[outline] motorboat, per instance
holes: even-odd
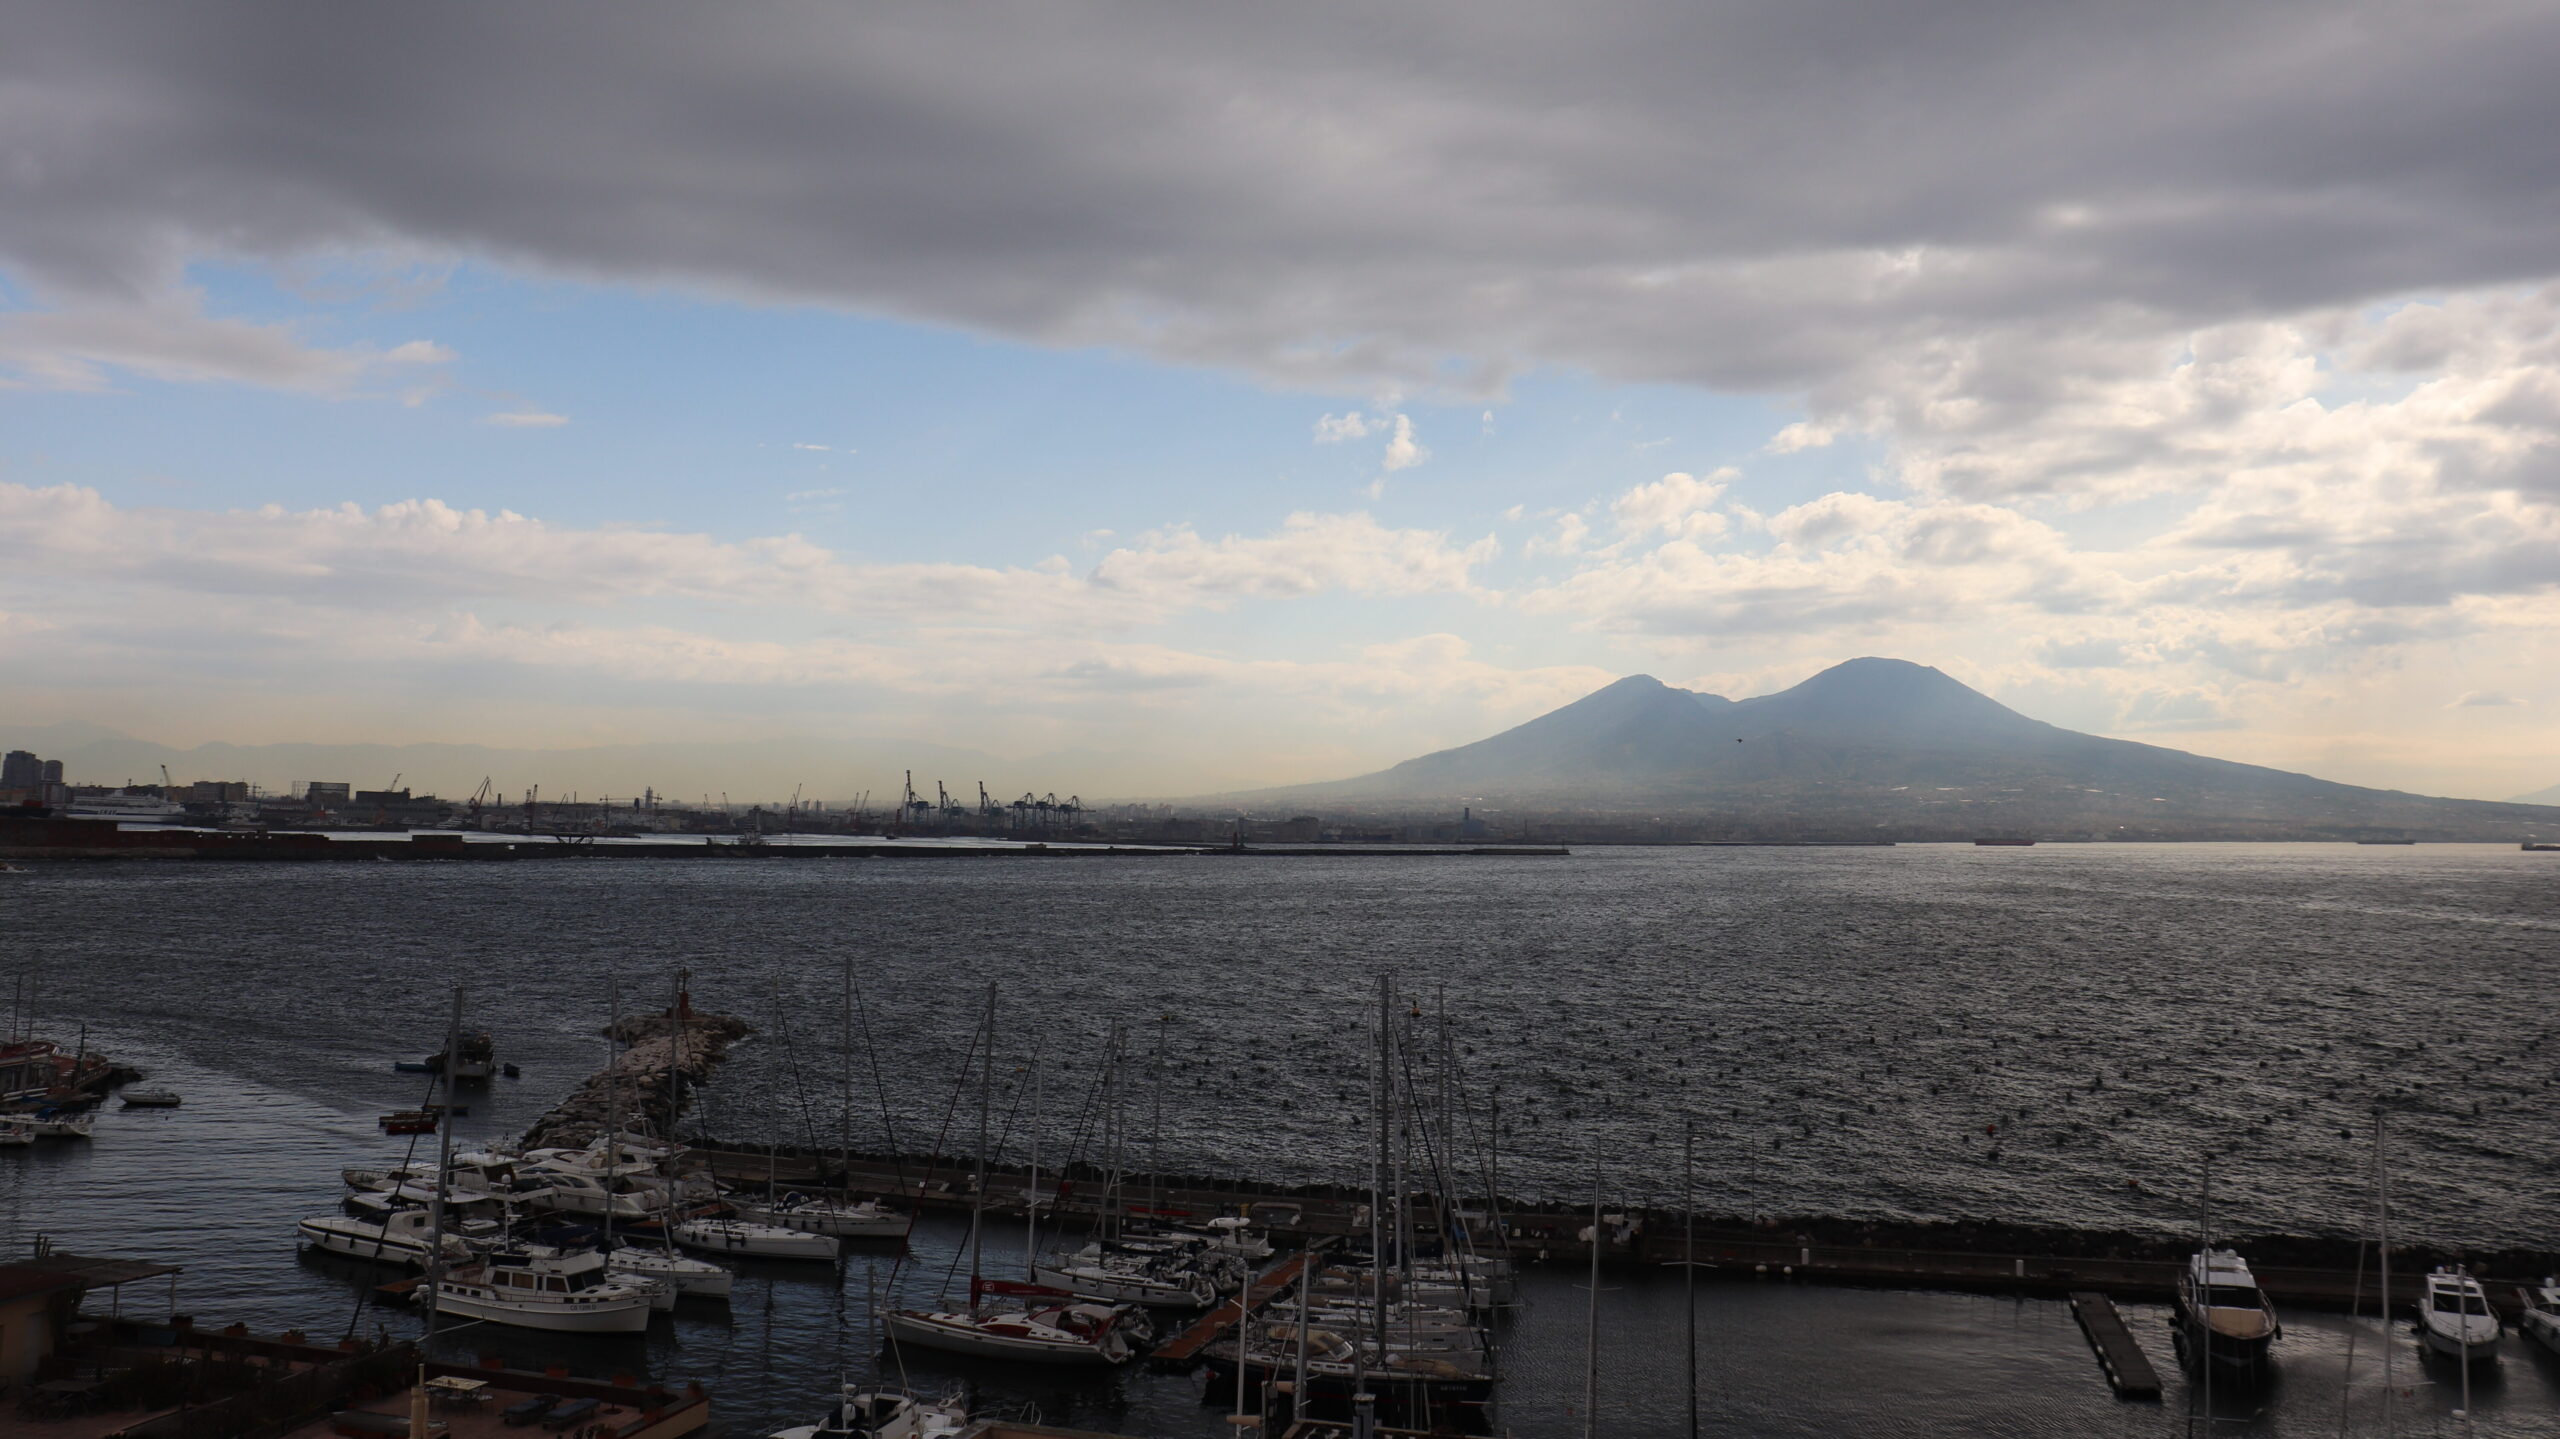
[[[0,1147],[32,1146],[36,1140],[32,1128],[22,1116],[0,1116]]]
[[[2271,1344],[2283,1333],[2275,1312],[2246,1263],[2236,1251],[2226,1248],[2202,1250],[2192,1255],[2179,1280],[2173,1302],[2191,1349],[2201,1335],[2203,1356],[2226,1369],[2254,1372],[2269,1363]]]
[[[526,1246],[497,1252],[420,1286],[421,1303],[431,1303],[443,1314],[538,1330],[583,1333],[638,1333],[646,1330],[651,1312],[661,1300],[661,1285],[608,1271],[606,1257],[593,1250],[565,1252],[545,1246]]]
[[[538,1182],[541,1187],[530,1195],[532,1204],[561,1212],[629,1220],[646,1219],[660,1214],[667,1206],[662,1190],[634,1183],[628,1177],[600,1175],[580,1170],[529,1166],[521,1174],[528,1183]]]
[[[770,1439],[954,1439],[971,1425],[966,1405],[958,1400],[929,1401],[899,1389],[845,1384],[838,1403],[819,1423],[777,1431]]]
[[[720,1265],[682,1255],[667,1247],[628,1244],[612,1249],[606,1257],[610,1272],[666,1284],[683,1296],[726,1300],[730,1295],[734,1278],[732,1271]]]
[[[339,1214],[316,1216],[300,1220],[296,1227],[300,1241],[315,1248],[352,1258],[425,1267],[433,1247],[432,1215],[421,1209],[397,1209],[376,1216]],[[442,1247],[448,1263],[467,1263],[476,1255],[473,1245],[460,1234],[446,1233]]]
[[[2518,1292],[2522,1310],[2520,1326],[2524,1333],[2553,1351],[2560,1352],[2560,1277],[2546,1277],[2538,1285],[2520,1286]]]
[[[981,1357],[1070,1365],[1119,1365],[1135,1357],[1143,1341],[1139,1314],[1127,1306],[1086,1303],[1072,1293],[1045,1286],[973,1279],[968,1311],[891,1310],[882,1316],[891,1341]]]
[[[35,1139],[88,1139],[92,1137],[94,1115],[87,1111],[44,1110],[26,1117],[24,1121]]]
[[[177,1108],[183,1103],[182,1098],[176,1091],[157,1087],[127,1088],[120,1092],[123,1108]]]
[[[906,1239],[914,1222],[910,1214],[873,1201],[839,1203],[788,1193],[778,1200],[766,1204],[733,1197],[728,1202],[738,1217],[746,1220],[840,1238],[881,1239]]]
[[[1187,1265],[1178,1257],[1111,1254],[1096,1242],[1067,1257],[1034,1263],[1031,1273],[1038,1284],[1100,1302],[1189,1309],[1205,1308],[1217,1301],[1218,1288],[1209,1276]]]
[[[668,1228],[675,1243],[704,1251],[752,1257],[821,1261],[833,1261],[839,1257],[839,1241],[833,1237],[780,1226],[730,1219],[705,1218],[679,1221]]]
[[[490,1078],[495,1069],[493,1040],[487,1033],[462,1034],[458,1047],[458,1057],[452,1060],[450,1077],[457,1081],[484,1081]],[[447,1066],[449,1055],[440,1052],[427,1057],[425,1064],[428,1073],[442,1073]]]
[[[2433,1352],[2468,1363],[2495,1360],[2503,1327],[2478,1280],[2458,1267],[2435,1268],[2426,1278],[2417,1323],[2425,1344]]]

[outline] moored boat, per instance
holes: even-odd
[[[767,1204],[732,1196],[729,1202],[737,1216],[744,1220],[841,1238],[902,1239],[909,1235],[913,1221],[909,1214],[874,1201],[834,1202],[788,1193],[778,1200]]]
[[[670,1225],[669,1234],[677,1244],[704,1251],[752,1257],[832,1262],[839,1257],[839,1241],[832,1237],[779,1226],[729,1219],[692,1219]]]
[[[838,1402],[819,1423],[779,1430],[770,1439],[954,1439],[970,1427],[967,1405],[957,1400],[928,1401],[900,1389],[849,1384],[844,1387]]]
[[[2200,1338],[2204,1355],[2211,1363],[2229,1369],[2253,1373],[2269,1363],[2272,1343],[2282,1332],[2277,1316],[2245,1261],[2235,1250],[2209,1249],[2192,1254],[2178,1282],[2173,1302],[2192,1348]]]
[[[2518,1291],[2521,1307],[2520,1327],[2525,1334],[2555,1352],[2560,1352],[2560,1277],[2545,1276],[2538,1285],[2520,1286]]]
[[[1052,1364],[1117,1366],[1134,1358],[1142,1341],[1135,1312],[1127,1307],[1086,1302],[1069,1293],[1044,1286],[981,1280],[972,1282],[970,1307],[964,1311],[891,1310],[882,1317],[891,1340],[961,1354]]]
[[[401,1209],[376,1216],[339,1214],[308,1217],[297,1222],[297,1235],[302,1244],[351,1258],[424,1267],[431,1251],[433,1235],[429,1212],[419,1209]],[[442,1248],[449,1263],[466,1263],[474,1257],[474,1249],[460,1236],[447,1234]]]
[[[431,1303],[443,1314],[550,1332],[599,1333],[643,1333],[659,1297],[659,1285],[609,1273],[604,1256],[592,1250],[568,1254],[539,1245],[496,1252],[419,1286],[420,1303]]]
[[[2448,1266],[2435,1269],[2427,1276],[2419,1308],[2418,1327],[2429,1351],[2470,1364],[2495,1359],[2503,1324],[2490,1306],[2481,1284],[2461,1268]]]
[[[623,1245],[607,1253],[608,1268],[614,1273],[670,1285],[681,1296],[726,1300],[732,1291],[733,1272],[720,1265],[682,1255],[669,1248],[643,1245]]]
[[[121,1091],[122,1105],[127,1108],[175,1108],[182,1104],[182,1097],[175,1091],[164,1088],[150,1087],[130,1087]]]

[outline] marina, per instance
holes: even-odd
[[[786,1331],[816,1359],[752,1396],[717,1382],[722,1434],[804,1423],[844,1371],[859,1377],[891,1312],[956,1313],[962,1301],[1120,1305],[1028,1293],[1030,1197],[1045,1253],[1147,1256],[1227,1243],[1260,1255],[1243,1287],[1197,1309],[1156,1309],[1152,1340],[1090,1370],[895,1348],[908,1375],[1035,1407],[1045,1423],[1115,1435],[1223,1433],[1240,1376],[1254,1413],[1294,1380],[1302,1303],[1309,1396],[1329,1396],[1328,1362],[1392,1375],[1419,1355],[1450,1375],[1430,1419],[1485,1433],[1559,1433],[1576,1422],[1586,1266],[1599,1261],[1605,1398],[1637,1433],[1675,1432],[1680,1375],[1631,1347],[1641,1335],[1677,1334],[1682,1272],[1698,1275],[1704,1410],[1779,1433],[1850,1421],[1839,1394],[1765,1391],[1741,1378],[1752,1366],[1801,1367],[1764,1346],[1820,1342],[1865,1388],[1917,1353],[1959,1376],[2000,1354],[2007,1402],[2090,1433],[2162,1434],[2190,1397],[2171,1307],[2195,1244],[2173,1221],[2146,1234],[1979,1218],[1831,1215],[1749,1206],[1753,1168],[1727,1160],[1702,1177],[1694,1231],[1670,1187],[1631,1165],[1600,1207],[1541,1190],[1533,1135],[1509,1130],[1485,1153],[1493,1096],[1456,1063],[1488,1037],[1470,1009],[1401,979],[1337,1008],[1372,1053],[1346,1052],[1339,1145],[1350,1165],[1407,1175],[1409,1202],[1382,1207],[1360,1182],[1166,1166],[1170,1140],[1235,1099],[1193,1099],[1194,1079],[1224,1082],[1216,1058],[1139,1012],[1031,1085],[1029,1064],[1053,1042],[1033,1018],[920,1046],[868,974],[809,965],[807,998],[776,1008],[767,975],[693,980],[688,1003],[669,969],[620,971],[624,993],[660,991],[659,1007],[611,1011],[592,994],[566,996],[559,1028],[524,1025],[525,1002],[500,987],[471,1000],[466,1025],[495,1041],[485,1078],[396,1071],[388,1057],[437,1050],[435,1001],[410,1002],[422,1026],[349,1044],[335,1093],[354,1114],[211,1067],[112,1014],[93,1019],[89,1047],[188,1097],[183,1108],[99,1109],[89,1141],[41,1146],[9,1170],[11,1222],[69,1214],[26,1188],[71,1178],[107,1208],[179,1183],[199,1213],[233,1215],[182,1247],[194,1306],[281,1328],[352,1315],[356,1333],[422,1334],[414,1268],[317,1253],[277,1269],[277,1242],[323,1195],[432,1203],[443,1131],[383,1137],[371,1121],[394,1101],[451,1125],[446,1232],[475,1234],[490,1195],[594,1231],[607,1217],[641,1284],[672,1227],[880,1207],[908,1216],[906,1239],[821,1236],[839,1251],[819,1262],[692,1251],[728,1292],[630,1293],[629,1332],[552,1333],[462,1313],[468,1352],[430,1348],[445,1363],[500,1361],[713,1380]],[[2256,1224],[2227,1239],[2286,1320],[2272,1360],[2283,1381],[2246,1405],[2378,1401],[2376,1306],[2382,1274],[2355,1231],[2294,1234]],[[2471,1264],[2490,1303],[2515,1316],[2552,1259],[2520,1233],[2447,1246],[2433,1189],[2396,1198],[2390,1286],[2406,1314],[2435,1264]],[[2525,1432],[2550,1413],[2540,1344],[2511,1329],[2499,1384],[2472,1398],[2482,1433]],[[2432,1404],[2458,1386],[2410,1333],[2393,1338],[2408,1404]],[[562,1180],[600,1174],[666,1196],[611,1215],[577,1211]],[[1399,1141],[1379,1156],[1374,1075],[1383,1007]],[[1411,1243],[1392,1287],[1370,1283],[1366,1255]],[[122,1229],[81,1235],[82,1247],[158,1255]],[[477,1262],[455,1265],[454,1285],[493,1288]],[[2423,1147],[2425,1128],[2402,1116],[2394,1143]],[[1463,1377],[1479,1343],[1495,1364],[1480,1382]],[[2159,1400],[2145,1401],[2135,1358],[2153,1364]],[[1905,1412],[1930,1412],[1926,1381],[1911,1384]],[[885,1108],[904,1143],[875,1148]],[[202,1143],[239,1162],[217,1177]],[[678,1096],[683,1116],[670,1144],[663,1115]],[[1429,1251],[1460,1236],[1477,1259]],[[967,1149],[983,1108],[988,1155]]]

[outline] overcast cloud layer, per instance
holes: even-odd
[[[743,679],[802,670],[921,690],[968,664],[917,662],[918,624],[967,627],[990,674],[1049,653],[1042,685],[1306,695],[1434,661],[1506,721],[1623,665],[1491,667],[1483,644],[1418,627],[1415,645],[1292,672],[1195,654],[1158,629],[1187,613],[1328,595],[1465,600],[1483,615],[1551,618],[1683,677],[1747,691],[1850,653],[1892,648],[2021,695],[2101,688],[2119,730],[2203,731],[2258,718],[2365,760],[2415,742],[2416,711],[2488,715],[2544,704],[2560,610],[2560,86],[2560,8],[2542,4],[1787,4],[1272,7],[762,5],[709,22],[700,6],[12,5],[0,58],[0,268],[22,303],[0,315],[0,383],[70,391],[142,379],[229,380],[324,393],[449,362],[432,342],[358,352],[203,310],[186,272],[202,260],[451,262],[949,323],[1028,342],[1107,345],[1336,395],[1501,395],[1533,368],[1764,393],[1803,409],[1766,452],[1797,455],[1856,439],[1884,459],[1828,497],[1766,515],[1731,501],[1728,478],[1679,471],[1596,504],[1523,517],[1512,538],[1303,513],[1256,535],[1151,534],[1074,565],[854,567],[806,542],[560,531],[444,509],[219,517],[122,510],[80,490],[0,486],[11,561],[97,599],[0,615],[0,636],[50,634],[91,663],[133,584],[369,614],[346,644],[450,642]],[[770,607],[857,624],[748,649],[668,604]],[[1320,441],[1382,444],[1382,474],[1430,458],[1410,419],[1388,407],[1320,420]],[[2397,719],[2340,716],[2396,669],[2423,676]],[[529,576],[597,575],[572,602]],[[534,429],[563,417],[525,408],[489,418]],[[2134,515],[2070,538],[2072,515]],[[513,624],[479,610],[560,604]]]

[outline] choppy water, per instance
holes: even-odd
[[[2395,1226],[2444,1245],[2553,1244],[2560,1222],[2550,1154],[2559,1137],[2560,856],[2476,848],[2045,846],[2030,850],[1600,850],[1565,859],[660,862],[51,868],[0,889],[11,963],[36,975],[41,1029],[133,1059],[190,1094],[183,1111],[105,1115],[90,1151],[0,1155],[0,1240],[174,1256],[189,1265],[181,1299],[205,1316],[314,1330],[410,1320],[357,1308],[366,1271],[293,1257],[291,1219],[331,1206],[341,1164],[394,1152],[371,1118],[420,1095],[387,1061],[431,1048],[452,981],[526,1079],[493,1084],[470,1128],[511,1133],[598,1062],[607,975],[635,1008],[690,964],[701,1002],[763,1023],[709,1099],[721,1132],[835,1136],[843,964],[854,965],[902,1138],[915,1148],[942,1118],[984,981],[999,982],[1008,1062],[1042,1053],[1053,1129],[1063,1129],[1106,1025],[1131,1023],[1143,1056],[1168,1012],[1167,1166],[1280,1180],[1363,1177],[1361,1069],[1377,970],[1432,1006],[1445,991],[1475,1095],[1502,1094],[1504,1189],[1577,1194],[1595,1141],[1628,1199],[1670,1202],[1683,1111],[1701,1116],[1701,1200],[1708,1208],[2183,1229],[2198,1155],[2211,1145],[2226,1228],[2351,1234],[2363,1220],[2366,1106],[2378,1092],[2398,1097]],[[2172,1433],[2178,1411],[2114,1403],[2060,1306],[1944,1296],[1713,1286],[1721,1433]],[[725,1318],[687,1314],[643,1343],[647,1368],[714,1381],[736,1434],[801,1416],[860,1338],[875,1261],[832,1272],[758,1271]],[[1673,1285],[1614,1279],[1605,1314],[1630,1433],[1664,1432],[1679,1398]],[[1505,1413],[1520,1434],[1570,1431],[1583,1297],[1557,1274],[1519,1322]],[[1077,1423],[1155,1435],[1222,1432],[1191,1380],[1132,1374],[1033,1392],[980,1381]],[[2327,1320],[2297,1319],[2285,1390],[2254,1433],[2334,1432],[2339,1390],[2320,1370]],[[2553,1366],[2519,1348],[2483,1405],[2484,1433],[2551,1432]],[[901,1282],[936,1285],[956,1235],[934,1227]],[[881,1142],[867,1082],[853,1120],[857,1144]]]

